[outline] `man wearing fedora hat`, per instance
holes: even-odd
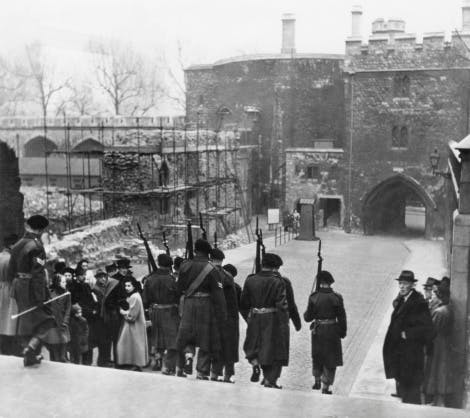
[[[424,348],[434,337],[434,330],[428,304],[421,293],[417,292],[414,288],[416,281],[413,271],[404,270],[397,279],[399,288],[399,294],[393,302],[393,310],[389,327],[385,339],[383,349],[383,356],[386,379],[395,378],[397,385],[397,393],[404,403],[421,404],[420,390],[424,377]]]
[[[9,276],[13,279],[12,288],[12,295],[17,303],[19,313],[36,306],[36,309],[27,314],[20,316],[18,320],[17,335],[22,338],[26,344],[23,353],[25,366],[30,366],[40,362],[42,358],[40,354],[42,343],[49,329],[55,326],[55,321],[50,309],[44,302],[51,298],[47,286],[47,277],[45,268],[46,260],[46,254],[41,239],[42,233],[49,224],[48,219],[41,215],[34,215],[27,219],[25,226],[25,235],[11,249],[11,256],[9,264]]]

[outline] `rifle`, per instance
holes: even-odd
[[[261,270],[262,264],[262,258],[264,257],[265,253],[265,247],[263,243],[263,238],[262,231],[259,227],[259,220],[257,216],[256,221],[256,223],[255,234],[257,238],[256,241],[256,247],[255,268],[255,272],[257,273]]]
[[[42,306],[49,304],[54,301],[64,297],[71,294],[68,290],[66,292],[62,294],[43,302],[42,304],[26,309],[26,310],[19,313],[11,316],[12,320],[22,316],[35,310]]]
[[[202,213],[200,212],[199,211],[200,228],[202,232],[202,239],[206,240],[207,242],[207,233],[204,227],[202,217]]]
[[[163,240],[162,242],[165,248],[165,251],[168,256],[170,256],[170,249],[168,245],[168,240],[167,240],[165,231],[163,231]]]
[[[185,259],[193,259],[194,257],[193,239],[192,232],[192,227],[191,222],[192,221],[188,220],[187,225],[187,237],[186,248]]]
[[[218,232],[214,232],[214,248],[218,248],[217,233]]]
[[[157,270],[157,266],[155,260],[151,251],[147,240],[144,236],[142,232],[141,227],[139,223],[137,223],[137,225],[139,233],[140,238],[142,239],[147,253],[148,261],[148,266],[149,274]]]
[[[319,242],[317,255],[318,259],[317,270],[317,274],[314,279],[311,292],[312,293],[319,290],[319,283],[317,279],[317,277],[318,273],[322,271],[322,266],[323,258],[321,255],[321,239],[319,239]]]

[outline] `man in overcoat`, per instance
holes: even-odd
[[[343,365],[342,350],[341,339],[346,336],[347,328],[347,320],[342,296],[331,288],[331,284],[334,283],[334,279],[330,272],[323,270],[318,273],[316,278],[319,284],[319,290],[310,295],[306,312],[304,314],[304,318],[306,322],[312,322],[310,328],[311,332],[312,354],[312,372],[315,382],[311,389],[317,390],[321,388],[323,394],[331,394],[330,387],[334,383],[336,368]]]
[[[180,378],[185,376],[182,369],[184,364],[184,355],[176,350],[176,339],[180,320],[178,312],[179,297],[175,278],[172,273],[172,261],[171,257],[164,253],[157,256],[158,269],[147,277],[145,282],[142,296],[144,308],[149,309],[151,324],[151,336],[150,341],[151,351],[155,359],[153,370],[158,371],[162,370],[162,373],[168,375],[175,375],[175,371]]]
[[[4,247],[0,254],[0,354],[12,355],[17,353],[16,334],[17,320],[11,318],[11,316],[17,314],[17,308],[15,300],[11,296],[11,291],[12,279],[9,275],[9,266],[11,255],[11,247],[18,241],[18,237],[15,233],[4,237],[3,245]]]
[[[404,270],[397,279],[399,287],[399,295],[394,301],[390,324],[385,339],[383,349],[383,356],[386,379],[394,378],[396,380],[398,393],[404,403],[421,404],[420,387],[423,383],[424,373],[424,348],[434,337],[434,330],[428,304],[421,293],[417,292],[414,288],[416,280],[412,271]]]
[[[212,246],[205,240],[199,238],[195,243],[195,258],[187,261],[181,265],[177,285],[179,295],[184,295],[184,303],[180,325],[177,338],[177,349],[185,352],[185,366],[184,370],[186,374],[192,374],[192,367],[195,347],[199,347],[196,369],[197,373],[197,379],[208,380],[210,372],[211,359],[218,358],[221,354],[221,344],[218,324],[225,322],[227,314],[222,285],[218,274],[214,267],[209,261],[209,254]]]
[[[50,328],[56,325],[49,306],[42,304],[51,297],[47,286],[47,276],[45,268],[46,260],[46,254],[41,239],[42,233],[49,224],[48,219],[40,215],[33,215],[26,222],[24,236],[12,247],[9,265],[9,277],[13,278],[12,289],[12,296],[16,301],[20,313],[30,308],[37,307],[33,311],[19,317],[17,327],[17,335],[22,338],[26,346],[23,351],[24,361],[24,366],[29,366],[39,363],[42,358],[40,354],[42,343]]]
[[[211,260],[220,276],[227,308],[227,320],[223,323],[219,324],[219,328],[221,337],[222,350],[220,358],[213,361],[211,371],[211,380],[219,381],[219,376],[224,375],[224,382],[229,383],[233,383],[231,378],[235,373],[234,365],[239,359],[238,351],[239,349],[239,301],[241,293],[241,289],[234,281],[237,271],[233,265],[229,265],[228,270],[222,267],[223,260],[225,259],[225,254],[219,249],[213,248],[210,255]]]
[[[262,258],[262,268],[260,272],[248,276],[243,287],[240,304],[240,312],[248,324],[244,346],[245,356],[254,369],[250,381],[255,382],[259,381],[261,367],[263,374],[265,387],[280,388],[277,384],[283,365],[287,365],[289,356],[289,346],[288,321],[288,307],[286,295],[286,286],[281,276],[277,271],[279,262],[276,255],[267,252]]]

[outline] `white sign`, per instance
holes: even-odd
[[[279,224],[280,220],[280,210],[278,209],[268,209],[268,224]]]

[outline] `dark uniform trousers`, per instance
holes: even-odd
[[[282,366],[281,364],[277,362],[273,362],[273,364],[261,366],[261,368],[263,372],[263,376],[265,380],[272,383],[272,382],[276,382],[279,378],[281,374],[282,370]]]
[[[312,358],[312,373],[316,380],[321,380],[325,384],[329,386],[333,385],[335,378],[336,368],[329,368],[324,366],[322,362],[315,358]]]
[[[212,364],[212,373],[218,376],[221,376],[225,370],[225,376],[232,376],[236,373],[234,367],[235,363],[233,362],[225,362],[221,359],[213,359]]]

